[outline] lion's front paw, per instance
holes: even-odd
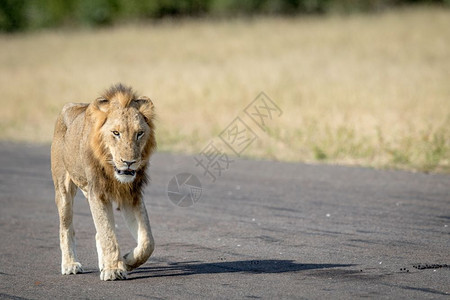
[[[100,279],[105,281],[118,280],[122,280],[127,279],[127,273],[125,270],[121,269],[105,269],[107,270],[102,270],[100,275]]]
[[[62,263],[61,270],[62,274],[65,275],[81,273],[83,273],[82,265],[78,262],[73,262],[75,263],[63,264]]]

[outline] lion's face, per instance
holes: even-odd
[[[143,96],[139,97],[129,88],[122,85],[118,85],[106,91],[104,95],[90,104],[86,112],[87,117],[92,127],[89,140],[90,148],[92,154],[92,166],[99,166],[109,175],[108,178],[114,177],[121,183],[135,183],[139,185],[146,182],[146,178],[145,169],[148,163],[148,159],[156,147],[153,118],[154,120],[154,107],[152,101],[147,97]]]
[[[151,134],[151,129],[140,112],[135,107],[128,107],[128,108],[111,111],[106,121],[101,130],[104,144],[110,154],[109,163],[113,166],[115,178],[122,183],[130,183],[135,179],[137,170],[144,164],[147,157],[143,157],[144,149]]]

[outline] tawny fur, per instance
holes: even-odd
[[[122,279],[126,277],[126,272],[144,263],[153,251],[154,245],[147,214],[142,198],[143,187],[148,183],[147,170],[149,158],[156,148],[154,118],[154,105],[148,97],[138,97],[132,89],[121,84],[117,84],[109,89],[100,97],[89,104],[75,103],[67,104],[63,109],[56,123],[54,136],[52,144],[51,163],[53,180],[55,185],[55,197],[60,217],[60,239],[62,255],[62,274],[81,273],[81,265],[76,261],[74,232],[72,222],[72,202],[78,186],[88,198],[97,231],[96,236],[101,274],[101,279],[106,280]],[[114,231],[114,219],[111,206],[114,201],[122,209],[124,217],[138,243],[137,247],[121,258]]]

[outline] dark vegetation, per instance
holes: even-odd
[[[89,26],[94,27],[139,20],[155,20],[170,17],[228,17],[244,15],[288,15],[311,14],[346,13],[358,11],[371,12],[399,6],[423,3],[446,6],[450,6],[450,0],[63,0],[0,0],[0,31],[7,32],[13,32],[31,30],[40,28]]]

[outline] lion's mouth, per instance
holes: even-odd
[[[131,169],[121,170],[114,166],[114,168],[115,172],[119,175],[123,175],[134,176],[136,173],[136,171]]]

